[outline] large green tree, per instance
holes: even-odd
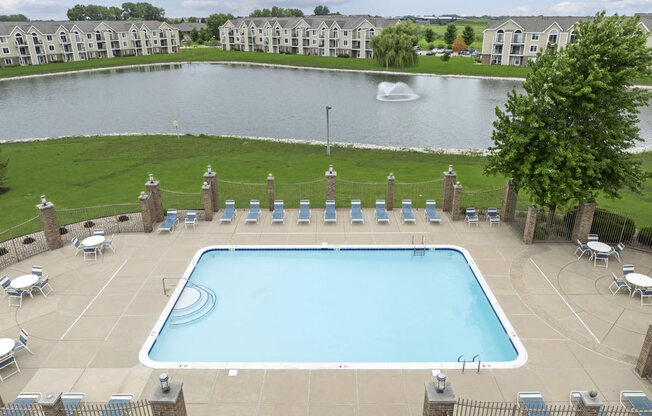
[[[207,29],[209,30],[212,36],[216,39],[220,39],[219,31],[219,27],[223,25],[227,20],[235,18],[232,14],[216,13],[210,15],[206,20]]]
[[[122,9],[114,6],[109,7],[91,4],[86,5],[78,4],[67,10],[67,16],[69,20],[163,20],[165,13],[164,9],[155,7],[151,4],[142,2],[138,3],[132,3],[128,2],[122,4]]]
[[[444,34],[444,40],[446,44],[450,47],[457,37],[457,29],[455,24],[450,22],[447,26],[446,31]]]
[[[424,35],[426,42],[430,43],[431,42],[434,40],[435,36],[435,34],[432,28],[429,27],[424,30]]]
[[[12,15],[0,15],[0,22],[5,21],[29,21],[29,20],[25,15],[21,14],[16,14]]]
[[[134,3],[132,2],[127,2],[123,3],[122,2],[123,18],[127,20],[134,18],[140,18],[146,20],[164,20],[165,10],[161,8],[156,7],[149,3],[143,2]]]
[[[475,35],[474,30],[471,25],[466,25],[463,30],[462,37],[467,46],[471,45],[475,39]]]
[[[379,34],[371,39],[371,44],[375,60],[387,68],[390,66],[397,67],[404,67],[417,65],[418,59],[418,54],[414,48],[418,43],[420,32],[419,26],[409,21],[404,21],[396,25],[385,27]]]
[[[256,9],[250,13],[249,17],[301,17],[305,14],[299,9],[285,8],[274,6],[270,9],[266,8],[260,9]]]
[[[330,12],[329,8],[325,5],[319,5],[315,7],[313,12],[315,16],[316,15],[328,15],[331,13]]]
[[[622,188],[639,191],[644,175],[639,163],[627,151],[640,141],[638,123],[639,108],[647,105],[651,95],[648,91],[633,87],[634,79],[651,74],[652,50],[646,47],[646,34],[637,26],[638,18],[628,18],[616,15],[607,18],[603,11],[590,21],[582,21],[576,29],[577,42],[560,50],[550,46],[530,66],[532,70],[523,84],[524,94],[510,93],[504,110],[496,108],[497,119],[494,123],[493,142],[485,172],[512,178],[517,190],[524,190],[536,205],[549,207],[551,215],[558,206],[570,206],[574,203],[592,201],[601,193],[612,198],[618,198]]]

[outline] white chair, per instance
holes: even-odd
[[[469,227],[471,223],[475,223],[477,227],[479,225],[478,218],[475,208],[471,207],[472,208],[466,208],[466,212],[465,221],[468,223]]]
[[[75,237],[73,237],[71,241],[72,241],[72,243],[76,249],[75,253],[75,257],[78,253],[78,252],[83,250],[84,249],[84,245]]]
[[[186,217],[184,223],[185,228],[186,228],[190,225],[195,229],[197,219],[197,215],[196,211],[189,211],[186,213]]]
[[[487,219],[490,223],[490,227],[494,224],[498,224],[499,227],[501,222],[498,212],[497,208],[488,208],[487,211]]]
[[[97,235],[104,236],[105,234],[105,233],[104,229],[95,229],[93,233],[93,235]]]
[[[34,354],[33,353],[27,346],[27,340],[29,335],[27,331],[23,329],[21,329],[19,334],[19,338],[16,342],[15,340],[15,345],[13,349],[14,354],[15,353],[23,349],[27,350],[30,354]]]
[[[115,254],[115,249],[113,245],[112,244],[115,234],[111,234],[113,235],[108,239],[105,240],[102,244],[102,249],[106,248],[110,248]]]
[[[7,378],[11,376],[20,372],[20,371],[19,367],[15,359],[12,351],[8,354],[2,357],[0,357],[0,370],[1,370],[11,365],[15,365],[16,369],[17,370],[3,377],[0,374],[0,382],[2,382]]]
[[[587,240],[588,242],[595,241],[599,241],[599,237],[598,234],[588,234]]]
[[[579,260],[583,255],[588,253],[590,258],[592,253],[591,249],[586,245],[584,244],[579,240],[577,240],[578,247],[577,248],[574,253]]]
[[[83,249],[84,255],[84,261],[87,261],[87,257],[93,257],[93,260],[97,260],[97,254],[98,250],[97,247],[87,247]]]
[[[594,258],[593,256],[594,262],[594,267],[597,267],[597,263],[598,261],[602,261],[604,263],[604,267],[607,268],[608,268],[608,264],[609,256],[605,253],[595,253]]]
[[[635,267],[634,265],[630,264],[625,264],[627,265],[623,265],[623,276],[625,276],[630,273],[634,273]]]
[[[49,283],[49,276],[44,277],[46,278],[41,278],[36,284],[35,283],[31,289],[31,292],[34,292],[34,290],[39,290],[43,296],[47,297],[53,290]]]
[[[610,255],[608,256],[615,255],[619,262],[622,262],[620,254],[621,254],[625,247],[623,243],[621,242],[607,254]]]
[[[619,290],[624,289],[628,291],[631,297],[631,293],[632,289],[631,288],[626,281],[620,279],[613,273],[612,272],[613,280],[613,281],[609,287],[610,292],[611,291],[612,295],[615,295]],[[613,289],[615,285],[615,290],[613,290]]]

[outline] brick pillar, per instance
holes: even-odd
[[[454,165],[449,165],[449,170],[444,173],[443,187],[442,204],[441,204],[443,212],[451,212],[452,208],[453,192],[453,188],[456,182],[456,173],[452,170]]]
[[[512,222],[514,218],[517,200],[517,195],[514,189],[514,185],[511,180],[506,183],[504,190],[504,193],[502,201],[502,205],[500,215],[502,221],[507,223]]]
[[[187,414],[184,396],[183,393],[183,382],[169,382],[170,390],[166,393],[163,392],[160,386],[156,386],[150,397],[149,402],[152,410],[152,414],[158,416],[186,416]]]
[[[219,197],[217,181],[216,176],[216,172],[212,171],[211,165],[208,165],[207,171],[203,176],[205,181],[210,185],[211,189],[211,196],[213,212],[217,212],[219,209]]]
[[[598,416],[601,412],[603,404],[597,396],[597,391],[593,390],[589,391],[585,391],[579,392],[580,398],[579,402],[576,409],[575,416]]]
[[[329,171],[325,172],[326,182],[326,200],[331,200],[336,201],[336,182],[337,172],[333,170],[333,165],[329,165]]]
[[[572,234],[572,241],[580,240],[584,243],[586,243],[590,232],[596,207],[595,203],[579,203],[577,209]]]
[[[38,402],[42,410],[42,416],[66,416],[66,412],[63,405],[61,398],[62,392],[48,392],[41,397]]]
[[[142,220],[144,228],[144,232],[149,233],[153,231],[154,214],[150,196],[142,191],[138,198],[139,200],[141,211]]]
[[[649,322],[648,330],[643,343],[639,356],[635,369],[636,374],[643,378],[651,377],[652,373],[652,322]]]
[[[1,408],[5,407],[4,400],[3,402],[1,395],[0,398],[0,408]]]
[[[267,178],[268,192],[269,211],[273,211],[274,202],[275,198],[274,185],[274,178],[270,172]]]
[[[394,192],[394,185],[395,179],[393,173],[390,173],[387,179],[388,181],[387,193],[387,197],[386,208],[389,210],[393,210]]]
[[[531,205],[533,206],[528,207],[527,217],[526,218],[523,237],[523,242],[526,244],[532,244],[534,238],[534,234],[536,225],[536,220],[539,209],[535,205]]]
[[[54,250],[62,247],[61,235],[59,231],[59,226],[56,217],[54,206],[51,202],[45,201],[45,196],[41,196],[43,203],[37,205],[42,224],[43,231],[46,239],[47,245],[49,250]]]
[[[436,382],[425,382],[425,396],[424,401],[423,416],[451,416],[454,414],[454,410],[456,403],[456,399],[454,391],[450,382],[446,382],[446,386],[443,392],[438,392],[436,389]]]
[[[462,189],[462,186],[458,181],[453,187],[451,198],[451,208],[450,208],[452,220],[455,221],[459,220],[461,216],[460,211],[460,201]]]
[[[205,181],[202,187],[203,200],[204,212],[204,217],[205,221],[212,221],[213,217],[214,209],[213,204],[212,191],[211,189],[212,185]]]
[[[145,185],[147,193],[151,195],[153,207],[154,209],[153,213],[153,217],[155,222],[162,222],[164,219],[164,215],[161,196],[160,185],[159,181],[154,181],[152,175],[150,175],[150,180]]]

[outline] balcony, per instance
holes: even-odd
[[[510,50],[510,55],[518,55],[522,56],[523,54],[523,50],[524,50],[523,46],[513,46]]]
[[[502,54],[503,52],[503,46],[501,45],[499,46],[494,46],[494,48],[492,52],[492,54]]]
[[[18,55],[21,56],[29,56],[29,49],[26,47],[21,47],[19,48],[18,49]]]
[[[521,34],[517,34],[513,36],[512,44],[523,44],[524,42],[524,36]]]
[[[37,38],[33,38],[33,43],[36,45],[41,45],[45,44],[41,40]]]
[[[15,44],[17,47],[26,46],[27,46],[27,42],[25,41],[21,38],[15,40]]]
[[[504,42],[504,35],[498,35],[494,37],[493,43],[498,44],[503,44]]]

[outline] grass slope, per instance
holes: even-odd
[[[475,18],[472,19],[465,19],[454,22],[457,29],[457,37],[461,37],[464,29],[468,25],[473,28],[475,35],[474,42],[470,45],[466,45],[481,51],[483,39],[483,32],[489,19]],[[443,37],[448,25],[445,24],[441,25],[428,25],[423,28],[429,27],[435,32],[435,39],[433,42],[436,46],[441,43],[445,44]],[[421,39],[425,42],[425,38]]]
[[[502,191],[481,194],[474,200],[469,192],[500,188],[504,185],[504,178],[483,176],[482,169],[486,161],[482,157],[359,149],[348,147],[334,147],[330,157],[326,156],[323,146],[281,143],[207,136],[184,136],[179,140],[174,136],[119,136],[113,137],[71,138],[39,142],[1,144],[0,149],[9,160],[8,179],[9,192],[0,195],[0,231],[38,214],[35,206],[43,193],[60,208],[74,208],[116,203],[137,203],[137,196],[144,187],[148,173],[154,173],[164,189],[199,194],[207,163],[211,164],[218,173],[218,179],[261,184],[256,186],[221,185],[221,204],[227,198],[235,198],[239,207],[250,198],[257,198],[266,203],[266,176],[273,172],[277,186],[277,197],[290,205],[301,196],[312,199],[314,207],[324,203],[324,182],[299,186],[286,184],[323,179],[325,170],[332,162],[338,173],[338,204],[346,205],[347,199],[360,198],[360,185],[348,184],[343,180],[382,183],[366,186],[363,204],[367,207],[375,197],[384,197],[386,179],[389,172],[393,172],[397,182],[413,182],[439,179],[451,163],[464,187],[462,202],[500,206]],[[649,208],[652,197],[652,181],[648,179],[643,195],[628,194],[620,201],[600,201],[598,205],[631,215],[639,225],[652,222],[652,213]],[[165,205],[180,208],[201,208],[201,196],[163,194]],[[412,185],[402,187],[408,196],[420,194],[419,199],[441,199],[441,182],[415,189]],[[652,153],[634,156],[642,161],[647,172],[652,173]]]

